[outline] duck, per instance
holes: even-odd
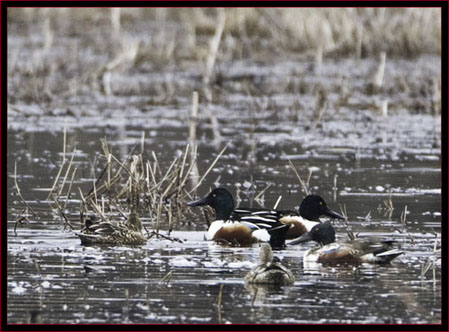
[[[94,214],[86,218],[84,227],[76,234],[80,239],[82,245],[112,245],[117,246],[124,245],[137,246],[146,244],[147,239],[142,232],[142,223],[137,213],[135,212],[131,212],[126,221],[112,220],[105,221],[103,220],[100,221]]]
[[[280,261],[277,257],[273,257],[271,246],[267,243],[262,243],[260,251],[260,261],[258,265],[249,272],[247,274],[245,277],[245,282],[252,284],[257,284],[286,285],[293,285],[295,278],[293,274],[289,269],[282,265]]]
[[[275,215],[281,223],[286,224],[290,226],[286,235],[286,239],[292,239],[297,238],[310,231],[313,227],[321,222],[320,219],[323,216],[342,220],[346,218],[339,213],[329,208],[323,198],[319,195],[313,194],[308,194],[302,201],[299,208],[299,211],[287,210],[272,210],[268,212],[272,215]],[[258,212],[256,208],[254,212],[250,209],[235,209],[233,214],[242,215],[243,220],[247,220],[251,221],[252,217],[259,213],[264,213],[262,212]],[[258,222],[256,219],[254,222]]]
[[[373,238],[357,239],[341,243],[336,241],[335,230],[329,222],[325,222],[316,225],[308,232],[297,239],[288,243],[290,245],[294,245],[310,241],[318,242],[319,246],[307,250],[304,254],[303,262],[308,263],[324,263],[328,264],[353,263],[389,264],[395,258],[404,253],[393,247],[396,241],[379,241]]]
[[[220,187],[215,189],[206,196],[196,201],[188,202],[187,206],[202,206],[207,205],[212,207],[215,211],[216,215],[215,220],[209,227],[207,234],[208,239],[218,242],[225,242],[242,246],[251,245],[257,242],[269,242],[273,248],[279,248],[285,246],[285,236],[290,226],[282,223],[278,220],[280,216],[275,210],[257,209],[252,209],[254,208],[234,210],[234,200],[232,194],[225,188]]]
[[[208,232],[208,238],[217,241],[221,240],[243,244],[251,244],[255,242],[269,242],[273,248],[283,247],[285,244],[285,239],[297,238],[312,229],[312,227],[319,223],[319,218],[323,215],[339,219],[345,219],[342,215],[328,208],[323,198],[318,195],[309,195],[305,197],[300,206],[299,212],[288,210],[280,210],[256,208],[235,208],[233,196],[226,188],[220,187],[215,189],[206,196],[196,201],[187,203],[188,206],[200,206],[209,205],[216,211],[216,220],[210,226]]]

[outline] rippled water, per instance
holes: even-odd
[[[280,323],[286,324],[373,323],[438,323],[441,318],[440,248],[441,244],[440,227],[439,152],[431,147],[418,153],[415,147],[402,146],[396,158],[366,149],[329,146],[309,146],[291,143],[259,144],[256,164],[240,158],[244,153],[238,141],[229,148],[199,191],[200,196],[216,183],[240,191],[241,205],[257,205],[250,198],[271,183],[265,195],[265,205],[272,206],[279,195],[283,195],[281,206],[286,209],[298,205],[303,194],[286,158],[290,157],[304,177],[311,166],[315,168],[310,181],[312,190],[323,195],[330,206],[338,210],[340,205],[345,205],[349,218],[349,229],[360,236],[377,236],[395,239],[405,253],[388,266],[302,266],[302,255],[310,245],[288,247],[274,253],[295,273],[295,286],[271,289],[246,286],[243,278],[258,260],[259,246],[244,248],[223,247],[205,240],[206,224],[201,214],[180,224],[171,236],[181,239],[182,243],[152,238],[142,248],[117,248],[83,247],[72,231],[65,230],[58,214],[49,210],[45,200],[60,163],[61,133],[18,132],[9,130],[9,181],[10,203],[8,229],[8,318],[11,323],[25,323],[33,311],[41,312],[42,322],[49,323]],[[69,131],[67,140],[79,150],[75,162],[80,171],[80,180],[75,184],[85,188],[91,186],[91,164],[100,138],[106,135],[113,144],[113,149],[128,151],[133,144],[118,144],[125,134],[139,136],[137,129],[118,130],[86,128]],[[23,206],[13,192],[13,162],[17,162],[19,185],[30,206],[38,211],[41,219],[30,217],[30,221],[18,226],[14,235],[15,217]],[[183,130],[172,128],[163,132],[170,138],[148,141],[148,149],[174,151],[183,147]],[[221,148],[200,143],[200,169],[204,170]],[[69,214],[74,225],[80,227],[76,203],[70,205]],[[391,193],[394,208],[390,219],[383,203]],[[346,226],[336,223],[339,239],[345,240]],[[400,216],[406,204],[408,212],[405,225],[400,224]],[[143,216],[147,229],[154,227],[153,222]],[[168,154],[160,163],[170,163],[172,155]],[[216,306],[221,288],[221,307]],[[428,264],[430,268],[421,276],[423,270]],[[333,188],[336,174],[338,187]]]
[[[176,232],[172,235],[184,241],[179,244],[161,240],[152,240],[142,248],[113,248],[81,247],[78,240],[68,232],[42,230],[36,231],[22,231],[21,241],[17,238],[10,240],[9,274],[9,306],[14,309],[11,320],[19,322],[24,320],[28,311],[43,306],[43,320],[50,323],[93,323],[97,322],[120,323],[226,323],[426,323],[437,322],[441,314],[439,307],[440,276],[438,263],[421,279],[421,262],[434,257],[429,248],[437,239],[434,235],[410,234],[416,241],[412,248],[405,240],[401,245],[406,252],[391,266],[371,266],[302,267],[301,256],[305,248],[290,247],[275,253],[295,273],[296,281],[293,287],[273,288],[244,286],[243,277],[258,259],[258,245],[251,248],[228,248],[204,241],[202,232]],[[222,285],[221,309],[216,306],[219,290]],[[86,271],[86,266],[99,270]],[[160,281],[170,272],[170,278]]]

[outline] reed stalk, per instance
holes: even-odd
[[[292,162],[288,157],[289,164],[293,170],[298,179],[301,186],[306,195],[309,195],[309,191],[308,186],[302,179],[298,172],[297,172],[296,168]],[[311,174],[309,172],[309,181],[310,179]]]
[[[64,210],[66,209],[68,201],[70,196],[71,190],[73,183],[74,179],[77,169],[77,167],[76,166],[74,170],[73,170],[69,185],[66,195],[66,199],[64,205]]]
[[[195,186],[191,189],[189,193],[191,193],[195,191],[201,184],[202,182],[209,173],[213,168],[219,159],[225,151],[232,141],[229,141],[226,145],[220,152],[214,160],[207,170],[203,175]]]
[[[219,47],[226,20],[226,13],[221,7],[218,11],[218,17],[217,21],[218,21],[216,28],[215,33],[209,44],[209,51],[206,63],[205,73],[203,79],[204,84],[207,85],[210,83],[213,70],[217,57]]]
[[[15,162],[14,173],[14,183],[17,195],[18,195],[21,200],[25,205],[33,214],[34,216],[38,217],[38,215],[27,202],[22,195],[20,188],[17,181],[17,162]]]
[[[282,198],[282,195],[280,195],[277,200],[273,207],[273,210],[276,210],[278,208],[278,204],[279,205]]]
[[[60,196],[63,189],[65,185],[68,175],[70,172],[73,160],[76,152],[76,147],[75,149],[74,147],[73,152],[66,170],[62,183],[58,192],[58,197]]]
[[[193,186],[195,187],[198,183],[199,174],[198,167],[196,159],[197,146],[196,139],[196,130],[198,118],[198,106],[199,102],[198,97],[198,92],[194,90],[192,98],[192,106],[190,119],[189,124],[189,143],[192,147],[191,152],[190,161],[193,166],[190,174],[190,178]]]

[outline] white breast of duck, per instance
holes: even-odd
[[[270,236],[266,228],[255,225],[251,223],[234,221],[230,221],[216,220],[210,226],[208,232],[208,239],[217,241],[222,240],[239,243],[240,244],[251,244],[257,242],[269,242]]]

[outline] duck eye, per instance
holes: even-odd
[[[318,203],[321,205],[323,205],[323,202],[321,201]]]
[[[216,194],[211,195],[215,198],[216,196]]]

